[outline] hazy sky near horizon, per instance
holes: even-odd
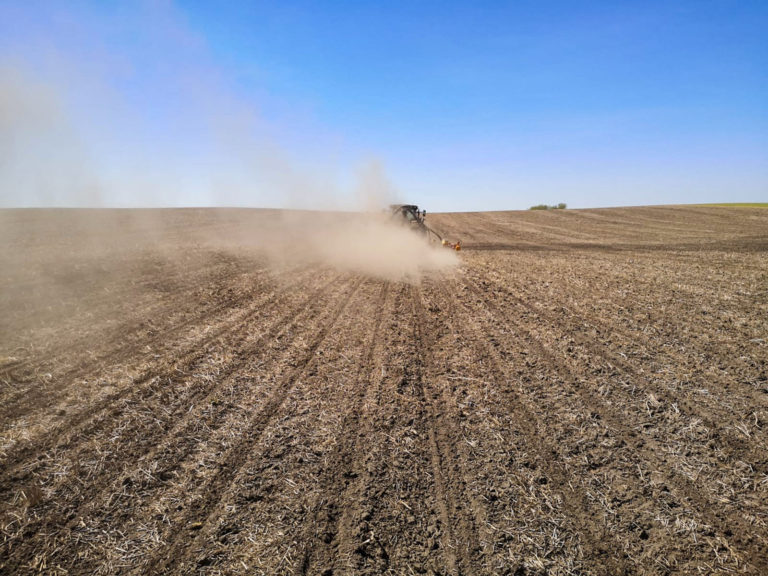
[[[760,1],[520,2],[169,2],[0,2],[0,206],[174,206],[207,205],[294,207],[346,207],[363,205],[359,198],[414,202],[432,211],[522,209],[534,204],[563,202],[576,207],[768,200],[768,3]]]

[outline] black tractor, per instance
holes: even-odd
[[[416,231],[421,233],[427,236],[429,233],[429,229],[424,222],[426,215],[426,210],[420,211],[416,205],[390,205],[391,214],[393,219],[411,227]]]
[[[452,243],[444,239],[436,232],[430,228],[425,224],[426,210],[419,210],[418,206],[414,205],[398,205],[389,205],[389,207],[392,219],[408,227],[427,238],[430,242],[435,241],[440,242],[442,246],[453,249],[457,251],[461,250],[461,242]]]

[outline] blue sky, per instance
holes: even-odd
[[[361,192],[415,202],[431,210],[523,209],[533,204],[566,202],[570,207],[768,200],[768,3],[739,1],[653,2],[356,2],[278,2],[0,3],[0,66],[2,87],[0,141],[12,160],[0,165],[1,205],[159,205],[346,206]]]

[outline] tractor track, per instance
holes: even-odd
[[[718,383],[718,388],[705,395],[698,394],[694,401],[689,396],[695,393],[696,386],[681,388],[679,392],[657,383],[628,360],[584,333],[584,326],[594,326],[602,334],[607,334],[612,344],[621,350],[630,351],[632,346],[640,353],[650,354],[658,362],[663,354],[673,365],[686,365],[678,354],[664,350],[656,351],[648,340],[643,340],[641,335],[631,334],[620,328],[611,327],[590,314],[577,315],[565,307],[560,308],[566,314],[556,314],[541,307],[534,294],[524,290],[514,292],[496,283],[493,293],[504,292],[505,305],[513,304],[533,315],[536,323],[554,327],[562,332],[561,341],[575,344],[594,356],[605,360],[608,370],[630,378],[637,383],[640,390],[653,392],[658,398],[675,404],[682,413],[700,419],[705,427],[714,431],[728,443],[735,458],[752,462],[758,466],[757,471],[762,473],[761,464],[754,461],[757,456],[754,452],[765,446],[768,437],[762,429],[756,426],[752,431],[756,441],[746,442],[743,434],[738,436],[734,430],[722,426],[720,422],[731,422],[736,407],[730,405],[729,390],[722,380],[712,379],[708,383]],[[740,399],[746,396],[748,400],[744,409],[745,413],[759,416],[760,421],[768,421],[768,415],[765,410],[766,397],[751,387],[743,387],[740,391]],[[765,452],[761,461],[768,463]],[[701,405],[706,406],[706,412],[702,414]],[[618,342],[613,335],[618,335],[622,340]]]
[[[153,452],[142,458],[145,467],[150,466],[152,473],[149,480],[142,480],[141,474],[114,479],[113,488],[103,491],[103,496],[108,499],[105,507],[114,509],[114,516],[121,517],[120,502],[130,502],[133,509],[142,511],[163,510],[170,520],[137,522],[129,513],[121,522],[126,532],[138,539],[142,531],[150,530],[158,535],[157,542],[165,542],[160,534],[166,532],[170,522],[177,523],[183,533],[190,523],[185,517],[195,514],[201,495],[210,479],[204,472],[209,468],[222,466],[219,458],[237,447],[239,436],[249,436],[254,414],[268,409],[280,391],[279,384],[270,379],[262,381],[263,374],[279,374],[282,366],[292,366],[299,362],[295,356],[304,354],[303,343],[306,336],[313,337],[316,319],[323,317],[322,310],[332,303],[318,297],[306,311],[306,317],[300,331],[291,330],[292,322],[284,324],[280,331],[290,333],[289,340],[282,339],[279,345],[267,348],[261,345],[265,338],[253,343],[243,355],[244,360],[227,374],[217,375],[219,382],[206,398],[195,402],[196,409],[184,417],[183,426],[176,426]],[[95,525],[87,531],[92,534],[105,531],[113,520],[107,513],[105,526]],[[349,292],[350,286],[344,282],[331,296],[338,299],[338,292]],[[168,502],[180,503],[181,515],[168,508]],[[107,561],[103,558],[93,558],[94,566]],[[123,488],[127,479],[131,481],[127,489]]]
[[[712,511],[716,503],[703,495],[696,482],[676,470],[670,468],[667,462],[659,456],[666,453],[663,446],[652,436],[642,433],[643,425],[633,414],[627,411],[618,412],[595,392],[585,387],[564,361],[544,347],[528,328],[520,326],[521,334],[525,335],[525,343],[536,351],[537,355],[542,358],[561,375],[561,381],[576,393],[577,397],[584,404],[586,412],[595,411],[610,428],[611,432],[629,440],[631,450],[641,458],[647,469],[656,471],[663,477],[680,506],[690,501],[694,513],[705,520],[708,525],[716,529],[719,537],[725,542],[732,541],[737,549],[755,562],[753,568],[762,572],[768,570],[768,563],[759,551],[765,547],[765,542],[755,541],[752,535],[755,525],[743,518],[741,514],[728,510]],[[497,310],[494,304],[485,298],[486,304],[490,310]],[[477,294],[479,290],[475,284],[474,290]],[[734,548],[726,544],[729,550]]]
[[[461,331],[469,336],[467,340],[489,364],[490,375],[496,391],[505,400],[502,406],[490,406],[501,414],[511,411],[518,417],[513,418],[514,426],[520,430],[514,435],[531,448],[526,451],[537,463],[533,468],[542,469],[548,486],[553,486],[560,497],[569,523],[575,533],[579,535],[579,541],[585,561],[598,573],[608,574],[623,574],[631,571],[625,558],[616,554],[622,548],[600,520],[603,513],[585,493],[574,488],[570,477],[571,471],[559,462],[545,457],[558,454],[558,447],[547,439],[541,432],[546,426],[533,408],[533,402],[510,385],[509,370],[495,348],[487,344],[487,332],[479,326],[475,318],[478,308],[463,302],[461,306],[457,307],[449,304],[450,315],[461,327]],[[470,281],[465,281],[463,285],[469,288],[488,310],[492,310],[485,297]]]
[[[471,484],[467,463],[466,444],[458,425],[459,417],[449,396],[447,386],[438,384],[437,368],[434,355],[436,329],[428,330],[428,318],[424,308],[422,291],[414,286],[412,293],[416,323],[415,330],[422,370],[417,375],[431,425],[429,433],[436,487],[441,498],[441,513],[452,519],[454,535],[446,530],[446,539],[451,550],[455,550],[455,557],[448,567],[462,574],[469,574],[479,565],[480,539],[480,527],[487,524],[484,507],[477,498],[467,491],[467,485]]]
[[[74,377],[90,373],[93,377],[97,377],[96,370],[108,363],[112,366],[134,358],[146,347],[154,348],[157,344],[163,344],[177,336],[181,336],[184,330],[203,324],[209,319],[215,319],[228,309],[235,309],[265,290],[266,286],[258,284],[244,292],[238,293],[232,298],[218,298],[216,304],[173,325],[157,330],[155,334],[149,337],[140,337],[137,341],[122,344],[126,333],[132,333],[142,326],[152,315],[148,312],[139,321],[120,327],[120,334],[105,343],[104,351],[95,357],[89,356],[60,374],[53,375],[57,384],[31,389],[25,388],[4,401],[4,405],[0,410],[0,420],[6,420],[11,416],[17,418],[25,416],[32,410],[42,410],[49,407],[62,397]],[[49,361],[75,353],[82,348],[82,342],[78,342],[54,352]],[[164,304],[165,308],[170,308],[174,304]],[[18,380],[20,376],[14,376],[13,380]],[[182,355],[189,354],[185,350]]]
[[[385,413],[382,409],[385,398],[384,386],[388,380],[387,365],[398,358],[391,355],[397,344],[393,328],[400,317],[400,311],[407,296],[407,287],[399,286],[392,303],[392,308],[388,317],[376,317],[377,330],[384,330],[380,365],[374,365],[376,350],[374,341],[369,348],[364,365],[358,376],[366,385],[365,393],[358,400],[360,414],[353,410],[348,412],[350,435],[346,448],[350,453],[343,470],[343,490],[339,498],[339,509],[337,514],[323,516],[318,532],[322,541],[317,568],[331,574],[352,574],[388,572],[392,561],[383,544],[370,529],[370,522],[374,512],[371,499],[372,494],[384,494],[388,486],[380,484],[380,463],[376,462],[376,456],[384,451],[387,431],[394,423],[384,424]],[[311,573],[313,555],[309,555],[306,572]],[[378,559],[371,551],[378,548]]]
[[[317,297],[337,280],[333,279],[313,292],[286,315],[277,318],[270,329],[253,342],[234,346],[242,348],[233,353],[234,362],[217,368],[212,378],[205,378],[195,389],[192,395],[183,395],[163,411],[164,424],[146,429],[146,416],[132,421],[134,432],[122,425],[119,430],[120,437],[127,438],[121,453],[119,444],[113,444],[109,456],[110,461],[128,463],[132,459],[155,464],[154,471],[162,478],[172,478],[176,465],[197,447],[197,442],[188,442],[188,438],[195,438],[194,428],[204,421],[206,431],[210,432],[225,422],[227,409],[233,406],[231,397],[216,414],[201,418],[200,410],[211,405],[208,400],[224,386],[230,376],[241,371],[245,362],[252,362],[270,349],[263,345],[290,329],[298,315],[312,310],[311,301],[317,306],[324,302]],[[115,468],[102,462],[98,470],[89,474],[90,483],[76,489],[69,488],[67,476],[58,477],[55,469],[50,472],[54,476],[42,483],[59,495],[72,494],[64,501],[76,498],[78,508],[66,510],[57,499],[52,502],[54,513],[45,513],[45,501],[38,505],[42,521],[54,520],[49,529],[71,531],[82,518],[94,513],[109,493],[116,494],[121,491],[119,474],[112,486],[110,478],[114,476]],[[122,414],[126,409],[125,404],[112,407],[109,418],[101,418],[90,431],[81,431],[75,438],[94,438],[100,421],[112,426],[126,418]],[[42,469],[26,469],[10,479],[12,483],[28,485],[44,478]],[[132,412],[147,415],[156,403],[155,399],[151,396],[142,399],[132,407]],[[87,462],[95,458],[87,453],[97,454],[99,448],[88,443],[85,453],[77,455],[77,460]],[[181,387],[190,372],[184,371],[181,377],[171,376],[167,386]],[[141,443],[150,449],[146,452],[137,449],[134,438],[142,434]],[[236,334],[246,329],[248,322],[243,321],[229,331]],[[58,446],[57,451],[76,451],[79,444]],[[173,450],[168,447],[167,442],[179,442],[179,446]],[[6,546],[13,546],[14,538],[7,538]],[[111,431],[100,435],[107,438],[115,435]],[[157,444],[153,444],[153,434],[158,434]],[[147,490],[151,487],[145,483],[141,489]],[[249,387],[246,382],[241,387],[244,391]],[[61,520],[71,518],[62,527]],[[23,553],[23,544],[17,552]],[[32,528],[26,525],[25,532]],[[189,410],[190,405],[196,409]],[[160,462],[160,468],[155,465]]]
[[[337,458],[359,431],[345,428],[347,410],[358,395],[356,378],[367,357],[376,357],[371,348],[382,349],[374,337],[376,320],[389,312],[381,309],[388,287],[376,282],[365,282],[354,295],[343,314],[316,352],[316,360],[297,381],[295,387],[275,417],[249,451],[249,456],[225,491],[217,509],[232,512],[215,514],[202,529],[195,545],[189,549],[177,571],[208,570],[218,573],[237,573],[260,566],[263,573],[299,573],[304,565],[311,574],[324,571],[318,564],[327,562],[325,543],[331,535],[318,533],[323,526],[331,528],[333,516],[346,504],[337,499],[348,477],[346,471],[354,464]],[[354,350],[339,350],[339,334],[359,336],[361,346]],[[271,538],[265,539],[257,528],[273,517],[276,525]]]
[[[215,508],[226,488],[230,485],[248,457],[248,452],[280,408],[288,395],[293,391],[296,381],[315,359],[315,353],[346,308],[352,296],[360,286],[360,281],[356,280],[341,299],[341,302],[331,309],[323,326],[311,341],[306,352],[296,365],[277,383],[274,390],[258,412],[251,418],[241,440],[232,446],[224,455],[223,461],[218,465],[219,470],[205,487],[201,500],[197,502],[195,508],[191,508],[178,523],[182,526],[191,525],[196,518],[200,518],[204,529],[215,512]],[[146,566],[142,567],[140,573],[167,573],[175,563],[179,554],[185,549],[193,548],[199,536],[189,539],[184,532],[178,531],[167,535],[162,548],[152,555]]]
[[[113,418],[120,410],[120,403],[129,403],[137,400],[146,401],[158,393],[156,384],[161,385],[181,380],[205,359],[210,353],[210,347],[253,321],[264,306],[270,306],[286,293],[271,292],[250,304],[238,319],[221,319],[217,327],[205,331],[203,337],[186,346],[180,351],[175,352],[173,363],[160,369],[153,364],[131,379],[130,384],[124,384],[119,389],[103,398],[84,406],[80,411],[69,415],[65,422],[45,432],[44,439],[35,438],[34,443],[25,442],[5,455],[6,470],[15,462],[24,460],[31,452],[39,450],[50,450],[65,432],[71,437],[75,433],[79,435],[88,434],[88,429],[78,429],[81,425],[86,424],[106,410],[111,410],[110,414]],[[314,292],[285,317],[292,320],[318,291]],[[167,358],[161,357],[158,361],[165,364]],[[324,287],[329,285],[335,280],[331,279]],[[0,483],[4,476],[0,475]]]
[[[420,295],[414,286],[411,291],[414,320],[414,338],[416,342],[418,364],[415,368],[415,381],[422,398],[427,421],[427,427],[431,465],[439,513],[442,524],[442,548],[448,572],[452,574],[459,574],[459,564],[468,565],[464,547],[458,547],[452,520],[458,520],[463,537],[473,534],[467,528],[466,518],[458,519],[455,515],[457,511],[455,495],[448,490],[444,467],[445,440],[435,431],[438,425],[432,401],[425,385],[425,380],[428,376],[424,364],[428,362],[429,346],[425,339],[425,320]]]
[[[451,571],[456,556],[450,539],[451,527],[445,524],[440,499],[447,494],[437,490],[433,465],[435,454],[429,435],[437,423],[430,420],[430,412],[424,402],[423,386],[420,381],[423,368],[418,341],[412,286],[400,285],[394,295],[392,313],[383,319],[386,338],[380,364],[376,363],[371,374],[374,384],[363,396],[362,425],[354,432],[354,454],[343,468],[342,511],[334,512],[333,502],[318,494],[316,500],[326,504],[321,511],[322,522],[315,532],[322,542],[323,555],[314,563],[311,554],[306,573],[361,574],[395,574],[405,567],[442,574]],[[298,569],[304,567],[303,556],[298,556]]]
[[[767,419],[753,389],[742,389],[740,399],[750,399],[741,409],[746,421],[740,423],[741,431],[734,426],[734,414],[738,414],[739,408],[728,404],[730,399],[716,389],[712,393],[691,398],[692,390],[671,390],[650,378],[634,364],[613,352],[606,346],[585,335],[580,328],[585,323],[582,319],[571,314],[565,318],[542,309],[536,302],[535,296],[523,289],[523,297],[497,285],[493,293],[503,292],[505,306],[516,305],[533,314],[533,322],[539,326],[552,326],[548,330],[563,330],[563,335],[555,339],[553,348],[557,348],[557,342],[574,343],[586,352],[590,365],[594,365],[592,358],[603,358],[597,369],[605,373],[603,364],[607,363],[608,373],[592,376],[600,381],[611,382],[630,381],[631,385],[613,386],[609,395],[601,392],[602,397],[615,397],[618,404],[624,406],[635,405],[637,413],[641,408],[640,404],[647,403],[649,397],[660,404],[652,418],[648,418],[643,426],[663,430],[673,424],[678,428],[682,428],[684,423],[694,420],[709,431],[707,435],[716,441],[715,455],[724,463],[743,462],[749,464],[752,476],[758,480],[768,472],[768,453],[765,448],[766,436],[759,423]],[[672,407],[675,416],[672,422],[662,420],[666,415],[660,407]],[[560,345],[560,352],[564,358],[574,356],[572,348]],[[639,341],[639,349],[652,349],[650,343]],[[684,365],[680,359],[673,356],[676,365]],[[587,316],[588,321],[598,324],[596,319]],[[609,327],[601,326],[602,331],[609,331]],[[723,426],[720,422],[728,422],[729,426]]]
[[[344,418],[341,424],[338,443],[326,462],[318,483],[323,487],[310,505],[311,517],[307,522],[306,531],[299,541],[305,546],[300,555],[299,573],[306,574],[333,570],[334,559],[348,542],[340,533],[344,504],[355,499],[347,496],[344,477],[356,477],[359,473],[363,456],[359,442],[360,437],[365,435],[360,431],[363,410],[375,379],[374,368],[374,357],[380,347],[381,327],[390,290],[390,282],[383,282],[376,300],[375,312],[368,345],[354,379],[355,386],[345,401],[343,410]]]
[[[356,528],[358,520],[366,515],[361,509],[361,503],[365,501],[365,488],[371,484],[371,475],[365,461],[365,450],[376,433],[376,409],[381,405],[381,393],[384,368],[382,363],[379,375],[374,370],[375,342],[372,342],[366,360],[366,367],[358,374],[366,384],[365,395],[361,398],[360,413],[349,411],[349,428],[356,437],[350,440],[347,449],[350,455],[346,462],[348,480],[339,499],[339,512],[334,516],[326,516],[319,532],[323,542],[323,552],[317,555],[331,566],[324,569],[334,574],[346,574],[350,573],[352,559],[358,547],[356,535]],[[381,329],[382,318],[377,316],[374,335]],[[307,573],[311,565],[312,555],[308,558]],[[384,333],[385,342],[389,343],[389,334]],[[388,285],[387,292],[392,292]]]

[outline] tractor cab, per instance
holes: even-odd
[[[409,227],[413,230],[421,234],[431,242],[438,241],[444,247],[459,251],[461,250],[461,241],[451,242],[445,239],[439,234],[427,226],[424,221],[426,216],[426,210],[419,210],[417,205],[390,205],[389,208],[392,220],[398,223]]]
[[[399,218],[404,222],[418,226],[423,226],[426,214],[426,210],[419,211],[418,206],[414,205],[390,205],[390,210],[393,218]]]

